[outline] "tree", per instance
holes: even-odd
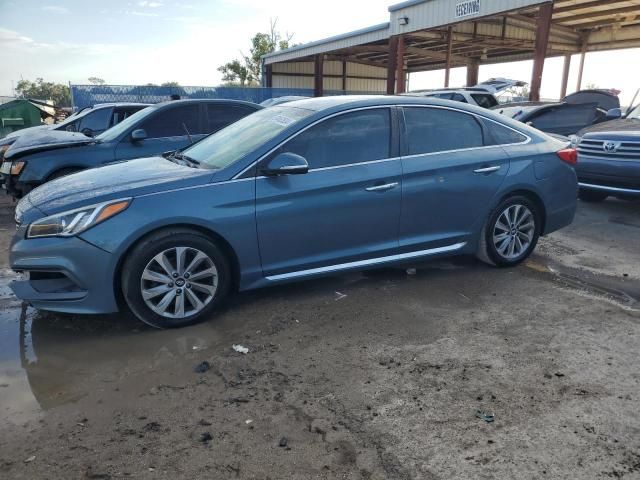
[[[43,100],[52,100],[56,106],[71,106],[71,98],[70,89],[67,85],[50,82],[46,82],[41,78],[37,78],[34,82],[27,80],[19,80],[15,89],[19,97],[27,98],[31,98]]]
[[[168,81],[170,82],[165,82],[160,85],[162,87],[180,87],[180,84],[176,81]]]
[[[104,79],[98,77],[92,76],[93,77],[89,77],[88,80],[91,84],[98,85],[103,85],[106,83]]]
[[[275,51],[289,48],[293,34],[286,33],[284,36],[277,30],[277,18],[270,21],[270,29],[268,33],[258,32],[251,40],[251,45],[248,56],[241,52],[242,60],[236,59],[218,68],[223,75],[223,82],[239,84],[241,86],[253,86],[261,84],[262,74],[262,56]]]

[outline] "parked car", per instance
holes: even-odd
[[[634,108],[625,118],[603,123],[583,129],[571,138],[572,144],[577,147],[578,154],[580,161],[576,168],[580,189],[579,197],[583,200],[592,202],[603,201],[609,196],[614,196],[620,198],[640,198],[640,105]]]
[[[0,146],[14,142],[6,142],[6,140],[16,139],[21,136],[26,135],[31,135],[35,133],[41,133],[48,130],[55,130],[73,132],[79,132],[89,136],[96,136],[115,125],[134,113],[150,105],[149,104],[137,103],[105,103],[85,108],[75,114],[68,117],[62,122],[57,124],[41,125],[22,129],[11,133],[6,136],[0,142]]]
[[[34,139],[21,137],[6,150],[4,161],[0,170],[8,193],[20,197],[35,187],[53,179],[85,169],[119,161],[155,155],[183,148],[261,108],[258,104],[233,100],[180,100],[162,103],[148,107],[132,115],[122,122],[94,138],[75,132],[50,131]]]
[[[473,87],[451,88],[447,88],[435,90],[416,90],[404,95],[427,97],[433,97],[447,100],[451,100],[478,106],[489,109],[498,105],[499,103],[495,95],[496,94],[514,86],[525,86],[526,82],[501,78],[492,78]]]
[[[528,124],[545,132],[567,136],[574,134],[583,128],[603,122],[620,118],[621,114],[619,99],[615,94],[606,90],[583,90],[567,96],[558,102],[523,102],[500,105],[492,108],[500,113],[514,119]]]
[[[292,101],[305,99],[310,97],[300,96],[282,96],[280,97],[276,97],[265,100],[259,104],[264,107],[268,107],[290,102]]]
[[[576,151],[532,128],[484,109],[459,103],[412,97],[361,97],[341,96],[303,100],[265,109],[244,118],[172,157],[155,157],[88,170],[45,184],[22,199],[16,207],[17,230],[10,251],[10,268],[30,275],[10,285],[17,297],[40,309],[80,313],[105,313],[119,310],[118,297],[142,320],[157,327],[181,327],[205,318],[234,289],[245,290],[333,273],[458,254],[476,254],[489,263],[505,268],[522,262],[533,250],[539,237],[570,224],[576,208],[578,187],[574,168]]]

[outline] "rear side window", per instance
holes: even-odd
[[[111,118],[112,108],[102,108],[89,113],[82,118],[80,124],[79,130],[81,131],[84,129],[89,129],[93,131],[101,131],[107,129],[111,125],[109,125]]]
[[[351,164],[384,159],[390,157],[390,113],[388,108],[381,108],[347,113],[326,120],[310,128],[288,142],[279,149],[278,153],[289,152],[304,156],[312,169]]]
[[[464,103],[468,103],[464,96],[462,94],[456,93],[451,97],[452,100]]]
[[[527,140],[526,136],[516,131],[494,122],[490,121],[484,121],[488,134],[488,144],[493,145],[503,145],[521,143]]]
[[[471,94],[471,96],[477,104],[479,106],[488,109],[498,105],[498,103],[496,99],[493,95],[489,94]]]
[[[179,136],[186,136],[188,130],[189,134],[194,134],[199,132],[199,104],[189,104],[160,110],[150,118],[142,122],[139,128],[145,129],[148,138],[157,138]]]
[[[457,111],[435,108],[404,107],[404,112],[408,155],[414,155],[478,147],[484,146],[483,132],[481,126],[474,116]]]
[[[216,104],[207,104],[207,124],[206,131],[201,133],[213,133],[242,118],[255,111],[251,109],[243,106]]]

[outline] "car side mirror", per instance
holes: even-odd
[[[143,129],[137,129],[132,131],[131,136],[131,140],[134,142],[145,140],[147,138],[147,134],[145,130]]]
[[[613,108],[609,110],[608,110],[606,114],[606,118],[609,120],[618,119],[622,117],[622,112],[620,108]]]
[[[292,153],[287,152],[285,153],[280,153],[269,161],[261,170],[262,175],[273,176],[299,174],[307,174],[309,167],[307,160],[302,156]]]

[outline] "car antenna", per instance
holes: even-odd
[[[635,94],[630,104],[625,113],[625,116],[629,114],[633,109],[634,107],[634,103],[640,91],[640,89],[637,89]]]
[[[192,138],[188,129],[185,123],[182,123],[183,126],[185,131],[186,132],[189,139],[190,144],[193,144]]]

